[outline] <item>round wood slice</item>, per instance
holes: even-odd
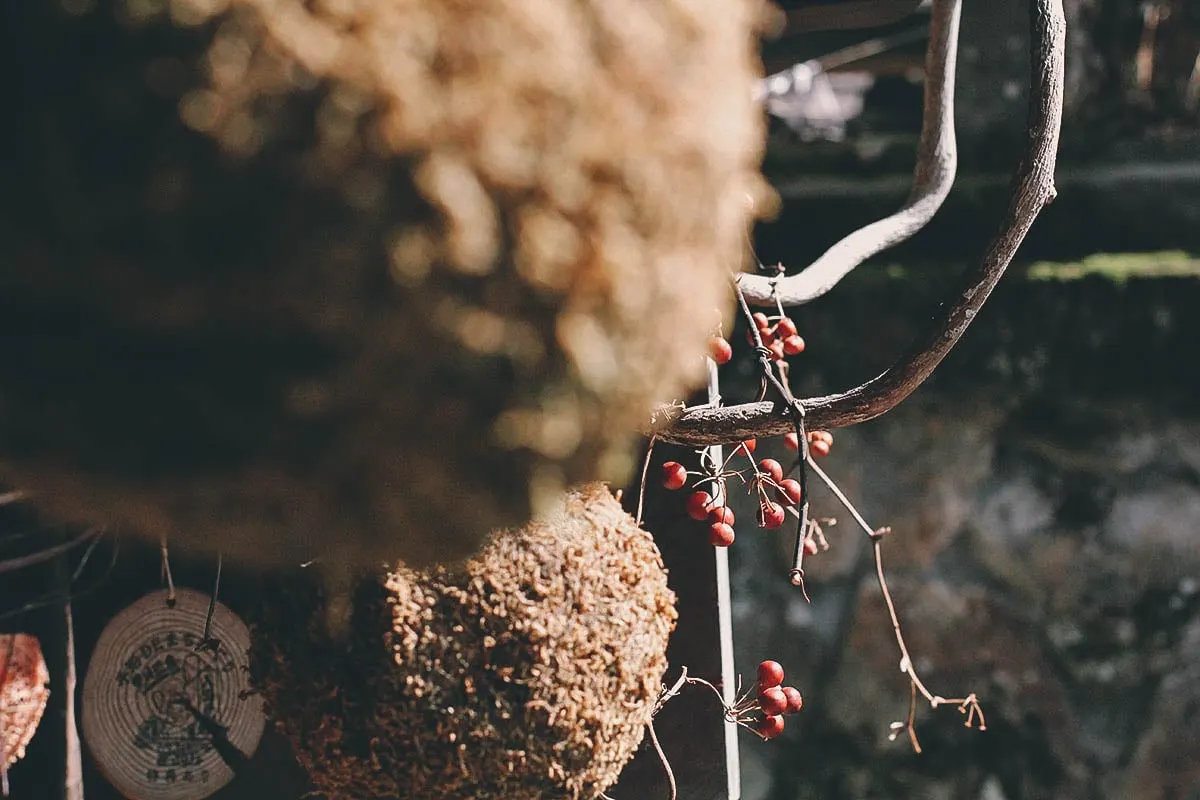
[[[82,693],[82,729],[87,745],[101,772],[128,800],[199,800],[210,796],[232,779],[237,769],[254,754],[266,724],[260,696],[250,692],[248,667],[249,631],[243,622],[224,605],[216,604],[208,644],[202,640],[210,599],[206,594],[180,589],[172,606],[168,606],[166,591],[149,594],[117,614],[103,630],[89,664]]]
[[[34,735],[46,707],[49,695],[49,674],[37,638],[24,634],[2,634],[0,638],[0,744],[2,751],[0,759],[6,769],[24,756],[26,747]]]

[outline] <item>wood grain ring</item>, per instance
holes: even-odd
[[[249,631],[243,622],[224,605],[215,604],[210,635],[218,644],[205,646],[202,640],[210,598],[198,592],[179,589],[174,605],[168,606],[166,591],[149,594],[117,614],[103,630],[89,664],[82,693],[82,728],[88,748],[105,778],[129,800],[203,800],[233,779],[236,767],[255,752],[266,724],[260,696],[250,693],[248,665]]]

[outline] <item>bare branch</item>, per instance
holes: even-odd
[[[912,188],[904,206],[894,214],[858,229],[835,244],[813,263],[793,276],[775,279],[761,275],[745,275],[740,283],[747,300],[758,305],[776,305],[776,299],[785,307],[803,304],[825,294],[856,267],[874,255],[908,239],[927,224],[941,207],[954,182],[957,164],[957,150],[954,123],[954,96],[961,0],[933,0],[930,34],[925,63],[925,83],[922,130]]]
[[[989,244],[981,262],[965,276],[963,285],[954,298],[943,305],[946,309],[891,367],[875,378],[844,393],[802,400],[807,426],[812,429],[844,427],[878,417],[906,398],[925,380],[959,340],[1003,274],[1040,210],[1055,197],[1054,174],[1062,116],[1065,25],[1062,0],[1032,0],[1031,77],[1027,144],[1014,178],[1012,196],[1001,230]],[[792,429],[790,410],[786,403],[767,401],[715,409],[706,408],[665,415],[674,419],[654,432],[660,440],[679,444],[699,445],[781,435]]]
[[[88,540],[103,534],[104,530],[100,528],[89,528],[68,541],[22,556],[16,557],[0,562],[0,574],[14,571],[49,561]]]
[[[887,581],[882,559],[882,542],[884,537],[892,531],[890,527],[872,528],[840,489],[816,463],[811,457],[806,457],[807,465],[815,472],[860,525],[871,543],[877,583],[885,603],[896,643],[901,656],[900,668],[909,678],[911,691],[910,708],[907,723],[892,723],[890,739],[894,740],[901,730],[906,728],[915,753],[921,754],[921,747],[915,732],[916,693],[920,693],[935,711],[942,705],[952,704],[957,705],[961,713],[968,714],[966,726],[971,727],[977,724],[980,730],[986,730],[986,721],[977,697],[973,692],[962,698],[946,698],[932,693],[919,676],[903,635],[897,610]]]
[[[76,703],[77,675],[76,661],[77,657],[73,618],[70,595],[70,582],[65,582],[64,588],[67,596],[64,608],[64,616],[67,634],[66,653],[67,662],[65,679],[66,703],[65,723],[66,733],[66,761],[64,794],[65,800],[84,800],[81,745],[75,710]]]

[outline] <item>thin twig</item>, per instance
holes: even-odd
[[[661,692],[653,710],[652,715],[658,713],[668,700],[678,695],[683,686],[688,682],[688,671],[686,665],[681,668],[681,674],[675,683],[669,688],[664,688]]]
[[[647,725],[648,732],[653,746],[660,759],[667,777],[670,790],[670,800],[677,800],[677,787],[675,777],[669,761],[659,741],[652,720]]]
[[[733,275],[733,283],[739,306],[748,328],[759,364],[759,368],[762,378],[774,388],[785,402],[791,404],[794,398],[782,375],[777,373],[771,353],[765,346],[757,326],[754,321],[745,293],[742,287],[742,282],[752,276],[742,275]],[[710,402],[709,407],[718,408],[720,407]]]
[[[962,337],[1008,266],[1041,209],[1056,195],[1053,179],[1062,118],[1065,21],[1061,0],[1032,0],[1031,66],[1032,70],[1027,143],[1015,175],[1011,200],[998,235],[989,243],[982,259],[964,278],[963,284],[943,307],[948,310],[932,319],[930,326],[891,367],[877,377],[841,394],[802,399],[810,429],[832,429],[859,423],[881,415],[908,397],[931,373]],[[694,446],[781,435],[793,428],[790,403],[770,400],[757,403],[663,413],[658,426],[650,425],[661,441]]]
[[[873,554],[877,581],[884,599],[896,642],[901,655],[901,670],[908,675],[915,687],[934,708],[947,700],[931,693],[918,676],[902,633],[900,623],[886,578],[882,560],[882,539],[876,538],[873,542]]]
[[[51,590],[19,607],[7,610],[0,614],[0,621],[21,616],[35,610],[56,605],[61,599],[61,591]],[[115,566],[119,553],[119,537],[112,536],[113,546],[109,562],[101,576],[91,585],[82,590],[72,591],[70,596],[73,601],[92,593],[103,586]],[[97,538],[85,553],[80,565],[72,577],[72,584],[76,583],[81,576],[85,565],[100,537]]]
[[[166,582],[167,592],[166,603],[168,607],[173,607],[176,601],[176,589],[173,578],[170,562],[166,536],[160,537],[161,575],[161,579]]]
[[[71,575],[70,584],[72,585],[78,581],[91,557],[97,547],[103,538],[104,531],[102,528],[99,535],[94,538],[82,555],[79,563]]]
[[[809,466],[853,517],[867,535],[874,540],[879,534],[865,520],[838,486],[820,467],[812,458],[808,458],[807,462]]]
[[[81,544],[91,538],[103,533],[103,529],[97,527],[88,529],[66,542],[28,555],[17,557],[0,562],[0,574],[6,573],[49,561]]]
[[[910,680],[910,701],[907,728],[910,741],[915,753],[919,755],[922,751],[915,729],[916,703],[916,683]]]
[[[636,523],[639,527],[642,524],[645,498],[649,468],[651,463],[656,437],[652,435],[649,439],[642,469],[639,490],[638,503],[636,517]]]
[[[808,528],[809,506],[807,471],[805,467],[808,451],[806,428],[806,412],[802,403],[796,399],[790,387],[785,362],[774,363],[770,351],[765,347],[741,284],[743,276],[734,276],[734,286],[739,306],[751,335],[758,361],[760,374],[764,384],[770,383],[788,404],[801,458],[799,462],[799,481],[801,501],[795,535],[793,564],[789,572],[791,584],[800,587],[807,601],[808,597],[804,584],[803,555],[803,542]],[[776,303],[780,317],[784,316],[782,305],[776,296]]]
[[[872,550],[876,579],[888,613],[897,647],[901,655],[900,670],[908,676],[912,689],[920,693],[933,709],[948,704],[958,704],[960,712],[968,714],[967,726],[971,726],[978,715],[981,731],[987,727],[975,693],[970,693],[966,697],[949,699],[932,693],[921,679],[915,667],[902,632],[900,620],[887,581],[882,558],[882,541],[891,528],[872,529],[848,498],[820,467],[810,460],[810,465],[839,501],[856,520],[872,543]],[[910,714],[910,738],[917,753],[920,753],[920,746],[911,725],[912,721]]]
[[[901,654],[902,671],[906,672],[926,699],[933,704],[935,697],[922,683],[916,673],[900,628],[900,624],[883,569],[881,546],[884,533],[887,529],[875,529],[870,526],[847,497],[825,472],[810,459],[810,466],[861,527],[872,542],[876,576],[890,617],[896,641]]]
[[[75,712],[75,702],[77,677],[76,668],[76,654],[71,600],[68,593],[64,608],[65,623],[67,630],[67,661],[64,685],[66,708],[66,767],[65,800],[84,800],[81,747]],[[66,588],[69,593],[69,583]]]
[[[206,615],[202,639],[200,646],[204,647],[210,646],[215,643],[211,636],[211,627],[219,594],[223,561],[222,554],[218,551],[217,558],[216,571],[213,588],[211,593]]]
[[[934,26],[924,26],[918,25],[887,36],[872,39],[854,44],[847,47],[819,57],[815,60],[820,69],[827,72],[882,54],[908,44],[931,38],[933,34],[930,29]]]

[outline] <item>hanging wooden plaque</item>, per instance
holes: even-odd
[[[257,748],[265,723],[261,699],[250,691],[248,667],[249,631],[243,622],[224,605],[215,604],[207,642],[203,636],[211,598],[201,593],[180,589],[171,605],[165,591],[145,596],[113,617],[102,633],[88,665],[82,696],[82,729],[89,750],[105,778],[129,800],[203,800],[228,783]]]

